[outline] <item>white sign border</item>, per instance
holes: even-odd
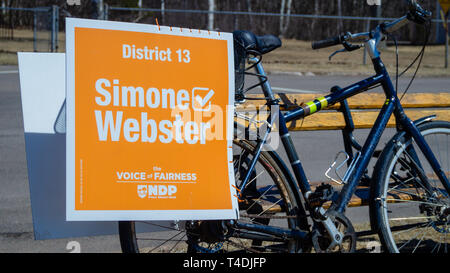
[[[108,21],[73,18],[66,18],[66,114],[66,124],[67,128],[66,137],[66,221],[118,221],[122,220],[126,221],[163,220],[208,220],[231,219],[239,219],[238,199],[234,196],[235,189],[232,187],[235,186],[232,145],[233,141],[231,137],[227,138],[227,160],[230,183],[230,192],[232,209],[220,210],[215,209],[207,210],[75,210],[75,203],[75,91],[75,27],[141,32],[148,33],[155,33],[178,36],[214,39],[227,41],[229,91],[228,109],[233,109],[235,84],[234,77],[234,60],[233,37],[231,33],[225,33],[212,31],[198,30],[192,30],[163,26]],[[233,134],[234,122],[234,111],[227,111],[227,128],[228,136]]]

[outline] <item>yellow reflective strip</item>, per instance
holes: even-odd
[[[310,114],[311,114],[317,111],[317,107],[314,102],[308,102],[307,101],[306,106],[307,104],[310,110]]]
[[[316,100],[319,100],[321,104],[321,109],[323,109],[327,107],[328,106],[328,102],[325,97],[320,97]]]

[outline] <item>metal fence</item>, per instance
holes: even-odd
[[[378,23],[385,21],[391,21],[397,18],[381,17],[334,16],[330,15],[300,14],[285,14],[265,12],[233,11],[222,11],[174,9],[140,8],[120,7],[112,7],[105,5],[103,17],[108,20],[147,23],[155,24],[155,18],[157,18],[161,24],[202,29],[207,29],[209,25],[208,23],[209,15],[214,14],[213,29],[211,29],[230,32],[237,29],[245,29],[250,30],[258,34],[265,34],[269,33],[297,39],[308,40],[320,39],[329,36],[345,31],[358,32],[368,29]],[[445,35],[443,25],[444,21],[438,17],[438,12],[436,18],[432,20],[431,43],[443,43]],[[412,27],[403,29],[398,33],[404,41],[416,42],[414,37],[411,34],[418,31],[413,25]],[[290,22],[282,34],[280,28],[280,18],[284,18],[285,22]],[[324,27],[317,32],[317,22],[321,22]],[[421,37],[420,32],[417,36]]]
[[[368,31],[378,23],[395,20],[397,18],[380,17],[337,16],[329,15],[301,14],[285,14],[265,12],[202,10],[172,9],[113,7],[105,5],[101,19],[117,21],[123,21],[155,24],[155,17],[162,24],[172,26],[188,27],[198,29],[206,29],[230,32],[237,29],[250,30],[258,34],[273,34],[285,37],[306,40],[314,40],[334,36],[345,31],[356,32]],[[449,55],[447,34],[445,29],[448,24],[448,17],[444,20],[440,19],[440,13],[437,6],[435,17],[432,21],[430,33],[429,44],[445,44],[445,50],[444,54],[446,69],[448,66]],[[408,28],[404,28],[394,33],[401,44],[422,44],[425,30],[421,27],[411,24]],[[364,54],[363,63],[366,64],[366,54]],[[279,24],[283,17],[284,27]],[[215,15],[211,23],[211,14]]]
[[[105,4],[94,19],[98,19],[155,24],[155,18],[158,18],[160,24],[174,26],[225,31],[230,32],[237,29],[243,29],[250,30],[258,34],[273,34],[285,37],[306,40],[320,39],[346,31],[356,32],[367,31],[378,23],[395,19],[386,17],[368,17],[298,14],[285,14],[266,12],[206,10],[172,9],[142,8],[118,7],[109,6]],[[64,36],[58,37],[60,28],[63,33],[65,18],[71,14],[55,6],[50,7],[18,8],[0,7],[0,41],[19,41],[17,51],[47,51],[56,52],[59,48],[63,50]],[[423,32],[422,28],[411,25],[397,33],[398,39],[404,43],[418,44],[422,42]],[[436,17],[432,21],[430,43],[444,43],[445,39],[444,21]],[[20,27],[16,27],[14,23],[19,18],[28,18],[26,22],[21,22]],[[0,45],[0,51],[14,51],[14,48],[5,48]],[[285,25],[282,29],[280,23],[282,17]],[[212,22],[210,15],[214,15]],[[32,44],[32,48],[27,44]],[[434,13],[438,16],[439,12]]]
[[[0,50],[5,53],[14,53],[18,51],[46,51],[55,52],[58,50],[59,10],[57,6],[49,7],[24,8],[6,7],[0,7]]]

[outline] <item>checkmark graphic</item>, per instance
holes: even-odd
[[[192,91],[192,95],[196,102],[195,105],[193,102],[193,109],[197,111],[206,111],[210,110],[211,103],[210,99],[213,97],[214,93],[215,92],[211,89],[207,88],[195,87]],[[203,97],[197,93],[199,93],[203,94],[202,95],[205,93],[207,94]],[[209,105],[207,109],[204,108],[207,104],[209,101]]]
[[[203,107],[210,99],[214,94],[214,91],[212,90],[210,90],[206,96],[202,99],[203,98],[199,95],[196,96],[196,99],[199,104]]]

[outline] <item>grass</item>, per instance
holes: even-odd
[[[328,56],[343,47],[339,46],[317,50],[311,50],[311,42],[294,40],[283,40],[283,46],[262,57],[265,69],[270,72],[297,72],[304,73],[311,72],[316,74],[355,75],[361,74],[366,75],[373,74],[373,68],[371,64],[370,58],[367,54],[367,64],[363,65],[363,58],[364,50],[362,49],[356,51],[340,53],[334,56],[330,62]],[[450,76],[450,68],[444,69],[444,60],[445,46],[427,46],[418,76],[439,76],[446,77]],[[421,50],[421,46],[410,46],[399,45],[399,73],[410,64]],[[390,73],[395,73],[395,46],[389,46],[381,49],[381,56]],[[406,73],[412,76],[415,66]]]
[[[17,65],[17,52],[34,52],[33,34],[33,30],[23,29],[14,29],[14,39],[10,40],[0,37],[0,65]],[[49,52],[50,48],[50,31],[38,31],[37,34],[37,44],[36,42],[37,51],[42,52]],[[59,48],[58,52],[65,52],[65,33],[61,32],[58,35],[58,44]]]
[[[0,51],[0,65],[17,65],[17,54],[15,53],[6,52]]]

